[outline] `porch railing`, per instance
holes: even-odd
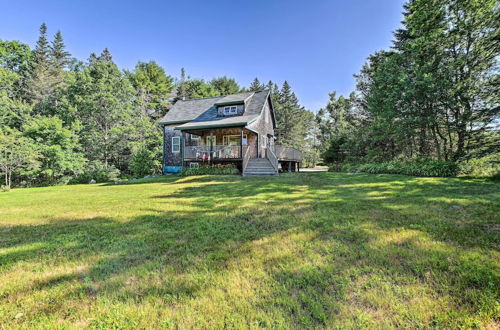
[[[302,156],[302,152],[294,148],[282,146],[280,145],[275,145],[275,154],[279,161],[280,160],[284,160],[301,162]]]
[[[241,147],[238,145],[215,145],[211,147],[209,146],[186,146],[184,150],[184,159],[208,160],[219,159],[241,159]]]
[[[273,166],[276,172],[278,172],[278,168],[279,164],[278,163],[278,159],[274,152],[273,153],[273,148],[269,147],[266,150],[266,156]]]
[[[250,150],[251,148],[245,145],[246,146],[243,146],[244,153],[243,154],[242,168],[242,172],[244,172],[247,166],[250,159],[250,154],[251,156]]]

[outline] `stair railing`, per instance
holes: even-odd
[[[266,156],[274,168],[277,173],[278,171],[278,160],[269,143],[266,149]]]
[[[242,146],[246,149],[243,157],[242,168],[242,172],[244,172],[247,166],[250,159],[250,152],[249,152],[251,148],[247,145],[246,146]]]

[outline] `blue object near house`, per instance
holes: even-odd
[[[165,166],[163,169],[164,173],[178,173],[182,170],[182,166]]]

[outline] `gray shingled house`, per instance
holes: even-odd
[[[163,164],[164,172],[178,172],[184,167],[196,167],[217,164],[233,164],[240,170],[243,175],[277,175],[280,168],[288,170],[298,170],[301,159],[301,155],[299,151],[292,148],[277,146],[274,142],[276,123],[269,89],[258,92],[250,92],[207,98],[184,100],[178,100],[161,121],[164,135],[163,154]]]

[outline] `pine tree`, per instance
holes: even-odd
[[[47,28],[44,22],[40,27],[40,34],[33,54],[33,58],[28,80],[26,84],[26,90],[23,96],[30,103],[37,104],[47,99],[52,90],[52,81],[50,73],[50,61],[49,56],[50,48],[47,39]]]
[[[70,53],[65,50],[65,46],[61,32],[57,31],[51,44],[50,49],[50,58],[52,69],[56,75],[63,71],[68,66],[69,62]]]
[[[307,112],[300,104],[295,94],[287,81],[285,81],[277,97],[277,102],[273,102],[277,124],[276,134],[277,144],[298,148],[299,150],[303,150],[305,145],[305,140],[308,128],[312,119],[306,120]]]
[[[261,91],[265,88],[264,87],[260,82],[258,78],[256,77],[252,82],[249,88],[249,91],[258,92],[256,91]]]
[[[39,29],[40,34],[36,44],[33,61],[35,66],[44,67],[49,67],[49,55],[50,49],[49,44],[47,38],[47,26],[43,22]]]
[[[187,96],[186,87],[186,83],[188,79],[189,81],[189,77],[186,76],[186,73],[184,68],[181,68],[181,71],[179,83],[178,83],[176,91],[176,100],[182,100],[186,98]]]

